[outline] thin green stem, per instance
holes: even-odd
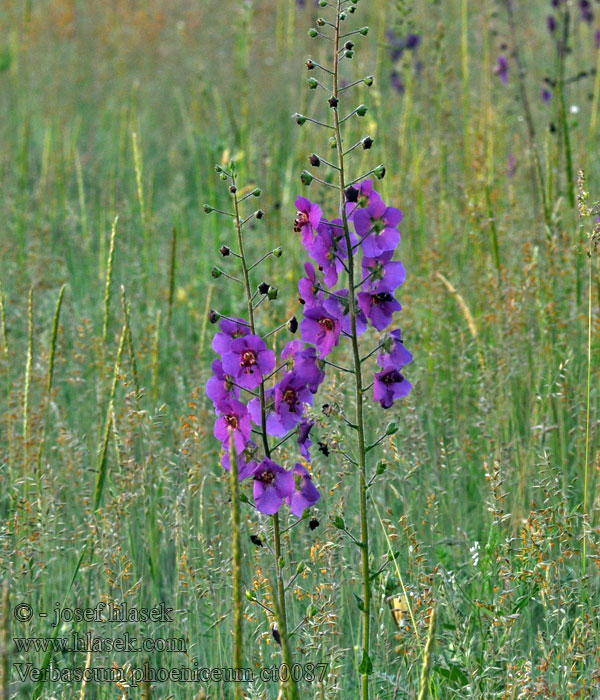
[[[369,538],[367,512],[367,495],[366,460],[363,407],[362,372],[357,330],[354,270],[353,255],[349,254],[347,266],[351,328],[350,338],[352,347],[355,381],[356,413],[356,421],[358,440],[359,494],[361,533],[361,570],[363,590],[363,628],[361,672],[362,676],[361,695],[362,700],[368,700],[369,696],[370,644],[370,622],[371,588],[369,572]],[[345,174],[343,144],[338,108],[333,110],[335,135],[337,145],[340,205],[345,239],[348,251],[353,250],[345,203]],[[334,48],[334,59],[339,52],[341,0],[337,0]],[[339,84],[338,62],[334,60],[333,97],[339,99]]]

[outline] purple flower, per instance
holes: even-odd
[[[283,437],[301,421],[305,403],[312,406],[313,400],[313,394],[309,391],[304,377],[292,372],[284,375],[283,379],[274,387],[275,412],[268,415],[267,422],[267,430],[269,434],[278,437]]]
[[[589,1],[590,0],[579,0],[579,4],[581,15],[581,19],[589,24],[593,22],[594,17],[594,13]]]
[[[225,374],[220,360],[215,360],[211,365],[214,376],[209,379],[206,385],[206,393],[213,402],[217,411],[220,412],[220,406],[230,398],[239,398],[239,389],[232,383],[232,379]]]
[[[497,65],[495,69],[495,73],[499,76],[504,84],[508,84],[508,77],[509,67],[507,59],[503,56],[499,56],[498,59]]]
[[[405,40],[401,37],[397,36],[393,30],[386,30],[386,37],[390,45],[390,53],[392,61],[395,62],[401,58],[403,54],[405,47]]]
[[[412,386],[394,365],[389,360],[385,362],[382,371],[375,373],[373,397],[384,409],[390,408],[396,399],[406,396],[410,393]]]
[[[421,36],[413,33],[408,33],[406,40],[406,48],[410,50],[417,49],[421,42]]]
[[[221,333],[217,333],[214,337],[212,345],[214,351],[218,354],[222,356],[229,351],[229,347],[232,340],[236,338],[245,336],[250,334],[251,330],[249,326],[242,318],[238,319],[222,319],[220,323]]]
[[[551,90],[547,89],[543,89],[541,93],[542,99],[546,102],[550,102],[552,99],[553,94]]]
[[[314,344],[319,352],[320,357],[324,357],[330,353],[334,346],[338,346],[341,329],[341,313],[326,309],[323,305],[316,305],[305,310],[304,319],[300,325],[302,338],[305,342]]]
[[[303,418],[299,426],[298,435],[298,444],[300,449],[300,453],[305,460],[310,460],[310,453],[309,451],[312,443],[310,436],[311,431],[314,425],[314,421],[310,421],[305,418]]]
[[[390,81],[395,91],[402,95],[405,91],[405,85],[402,76],[400,72],[395,70],[390,73]]]
[[[360,292],[358,295],[358,303],[363,312],[371,321],[373,325],[378,331],[382,331],[390,325],[393,319],[393,313],[402,309],[401,305],[395,298],[391,292],[380,285],[372,291],[366,292]]]
[[[220,407],[222,413],[217,419],[215,423],[214,432],[215,437],[221,441],[225,449],[229,449],[230,435],[230,429],[233,429],[234,444],[237,453],[241,453],[245,448],[251,437],[251,425],[250,418],[247,407],[242,403],[235,399],[231,399],[226,402],[223,402]]]
[[[348,257],[347,247],[345,237],[343,230],[343,221],[336,219],[330,223],[326,222],[321,223],[317,230],[317,234],[310,250],[311,257],[315,260],[324,274],[324,282],[329,287],[334,287],[337,283],[339,274],[344,268],[342,260]]]
[[[284,500],[292,495],[295,485],[293,474],[266,457],[265,459],[256,466],[252,474],[254,481],[254,497],[257,509],[262,513],[271,515],[278,512]]]
[[[548,15],[547,20],[547,26],[550,33],[554,33],[555,32],[557,27],[557,23],[555,18],[554,15]]]
[[[397,368],[402,367],[412,362],[413,358],[412,354],[407,350],[402,341],[402,336],[400,328],[392,331],[384,343],[381,351],[376,358],[381,367],[392,365]]]
[[[246,478],[251,475],[257,464],[256,460],[257,446],[253,441],[249,441],[243,451],[237,455],[237,464],[239,481],[242,481]],[[221,461],[222,465],[227,471],[231,471],[230,450],[225,450]]]
[[[294,468],[293,473],[295,484],[295,489],[291,495],[286,498],[287,502],[290,506],[291,512],[298,517],[302,517],[304,511],[314,505],[320,499],[321,495],[314,485],[311,476],[305,467],[301,464],[297,463]]]
[[[362,239],[362,246],[364,254],[368,257],[376,257],[387,250],[394,250],[400,241],[400,235],[397,227],[402,219],[402,212],[398,209],[387,206],[379,196],[370,200],[369,206],[365,209],[360,209],[355,212],[353,219],[355,230]]]
[[[298,285],[300,297],[300,301],[309,307],[318,304],[322,303],[323,297],[323,292],[319,291],[319,282],[316,275],[316,271],[313,264],[307,261],[304,266],[305,270],[307,276],[300,279]]]
[[[342,314],[343,312],[341,327],[341,331],[349,335],[352,333],[352,326],[348,299],[349,295],[348,289],[341,289],[336,292],[336,297],[341,297],[346,299],[343,307],[341,302],[335,298],[330,298],[325,301],[324,307],[333,313]],[[360,308],[357,308],[355,317],[356,319],[356,327],[357,335],[362,335],[368,327],[368,321],[365,315]]]
[[[320,207],[316,204],[311,203],[306,197],[298,197],[295,203],[297,210],[297,214],[294,223],[294,231],[302,234],[302,241],[305,247],[309,250],[313,241],[314,233],[319,225],[321,220],[322,212]]]
[[[259,337],[255,335],[249,335],[232,340],[229,346],[229,350],[223,357],[222,362],[224,371],[233,377],[236,382],[241,386],[248,389],[254,389],[261,383],[264,375],[272,371],[275,367],[275,356],[273,351],[268,349],[266,343]]]
[[[403,284],[406,278],[406,271],[403,264],[399,261],[392,261],[393,251],[387,251],[376,258],[363,257],[362,264],[363,279],[368,278],[367,283],[370,288],[379,281],[389,291],[393,291]]]
[[[302,379],[305,384],[313,394],[317,392],[318,388],[324,379],[325,375],[324,371],[317,366],[317,356],[315,348],[309,347],[305,347],[301,340],[297,339],[287,343],[281,355],[282,359],[287,362],[289,369],[296,372]]]

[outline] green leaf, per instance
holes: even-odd
[[[363,650],[362,660],[358,668],[358,672],[361,674],[365,674],[369,675],[373,673],[373,665],[371,660],[366,650]]]
[[[358,607],[361,612],[365,612],[365,608],[363,599],[359,597],[356,593],[353,593],[354,596]]]
[[[435,666],[434,670],[448,680],[452,682],[456,682],[463,686],[467,685],[468,681],[468,677],[461,667],[455,664],[451,664],[447,667],[443,666]]]

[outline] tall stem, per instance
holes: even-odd
[[[287,616],[285,596],[285,589],[281,567],[282,556],[281,551],[281,537],[278,512],[272,516],[275,559],[275,566],[277,585],[279,633],[281,637],[285,663],[290,665],[291,661],[287,635]],[[249,321],[252,334],[256,334],[254,311],[248,266],[244,249],[242,226],[242,220],[240,216],[237,191],[233,191],[234,209],[239,251],[243,273],[243,279],[246,293]],[[266,406],[264,382],[259,385],[259,394],[261,410],[261,434],[265,456],[270,459],[271,453],[266,426]],[[289,684],[293,699],[297,697],[296,683],[290,675]],[[235,189],[236,183],[236,177],[234,173],[231,180]]]
[[[370,616],[371,590],[369,574],[369,539],[367,513],[367,494],[366,461],[363,408],[363,390],[362,371],[356,321],[356,309],[354,271],[354,262],[352,252],[352,245],[345,203],[345,174],[342,136],[338,108],[334,108],[334,124],[338,158],[340,206],[347,249],[349,252],[347,264],[351,329],[351,340],[355,379],[356,411],[356,421],[358,441],[359,493],[361,533],[361,551],[362,563],[361,570],[363,589],[363,662],[365,662],[369,654],[370,642]],[[339,53],[341,0],[337,0],[334,45],[333,96],[338,100],[339,84]],[[361,696],[362,700],[369,700],[369,674],[368,663],[363,663]]]

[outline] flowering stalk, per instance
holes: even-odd
[[[240,482],[252,478],[255,506],[258,512],[271,516],[276,585],[273,604],[277,625],[272,631],[274,638],[281,644],[285,664],[292,664],[288,634],[288,624],[283,573],[284,566],[279,510],[286,502],[294,516],[299,517],[320,498],[306,465],[298,461],[290,471],[273,460],[279,446],[296,436],[301,457],[308,464],[312,423],[303,418],[305,405],[312,405],[313,396],[325,374],[317,367],[315,350],[306,350],[299,339],[286,344],[281,353],[281,363],[276,362],[275,352],[267,347],[265,339],[274,337],[285,328],[293,334],[299,327],[295,318],[259,335],[257,315],[260,306],[277,298],[277,288],[263,281],[253,291],[252,274],[269,256],[280,257],[282,248],[273,249],[253,263],[249,263],[245,245],[244,228],[250,221],[262,220],[264,213],[258,210],[243,218],[242,204],[250,197],[262,194],[257,187],[238,191],[236,166],[233,161],[228,168],[216,167],[222,179],[228,182],[234,210],[230,212],[205,205],[204,210],[233,218],[237,241],[237,253],[225,244],[219,249],[223,258],[238,260],[241,267],[240,277],[214,266],[212,273],[214,278],[224,278],[242,286],[246,295],[247,318],[231,318],[211,310],[209,319],[215,324],[220,318],[220,330],[213,338],[213,349],[221,357],[212,364],[214,374],[207,384],[206,391],[214,404],[216,414],[215,435],[223,444],[222,465],[231,472],[235,464]],[[297,688],[294,679],[290,677],[286,688],[288,700],[297,700]],[[260,448],[251,438],[254,432],[259,435]],[[270,443],[270,436],[277,438],[277,442]],[[274,382],[274,386],[266,388],[267,382]]]
[[[337,153],[337,163],[331,163],[313,153],[310,157],[312,167],[328,166],[337,173],[337,186],[304,170],[301,179],[305,186],[315,181],[336,189],[339,197],[340,218],[329,221],[323,218],[321,208],[304,197],[298,198],[295,228],[323,277],[322,281],[311,262],[305,265],[307,277],[299,281],[299,292],[305,307],[301,329],[303,341],[314,344],[322,359],[338,345],[341,337],[346,337],[351,345],[352,369],[344,368],[325,359],[326,364],[354,374],[355,404],[355,421],[344,420],[356,433],[355,458],[345,455],[357,467],[359,484],[360,540],[350,533],[341,517],[333,521],[361,549],[362,598],[357,598],[362,618],[362,658],[358,669],[361,676],[361,698],[369,699],[369,675],[374,671],[370,655],[371,623],[371,580],[367,491],[382,468],[369,479],[367,455],[396,429],[394,423],[368,445],[365,427],[365,392],[373,386],[373,399],[384,408],[390,408],[396,399],[409,393],[411,386],[398,370],[412,360],[411,354],[404,348],[399,328],[376,341],[375,346],[361,355],[360,337],[370,324],[379,333],[392,323],[394,312],[402,309],[392,293],[404,282],[405,272],[401,262],[391,260],[400,237],[397,227],[402,217],[400,210],[386,205],[367,177],[372,174],[380,180],[386,173],[382,164],[358,178],[347,177],[346,156],[360,146],[365,150],[371,149],[373,141],[368,135],[347,149],[344,142],[343,126],[349,118],[365,116],[367,108],[362,104],[340,117],[345,90],[361,83],[370,86],[374,80],[370,77],[342,85],[340,70],[341,62],[354,56],[354,37],[368,34],[368,26],[342,34],[342,23],[355,11],[358,0],[336,0],[335,4],[321,0],[320,6],[336,8],[334,22],[319,17],[317,25],[330,31],[310,29],[309,36],[323,36],[333,43],[332,66],[322,66],[309,58],[307,64],[308,71],[321,70],[331,77],[331,89],[311,75],[308,85],[312,89],[322,88],[330,94],[328,103],[333,115],[332,124],[297,114],[293,116],[300,126],[309,121],[334,132],[329,144]],[[365,387],[365,363],[376,354],[380,371],[374,373],[374,382]],[[343,273],[348,287],[333,290]]]
[[[234,669],[242,669],[242,658],[243,638],[242,623],[243,619],[241,581],[242,577],[242,562],[240,528],[240,508],[239,477],[235,444],[231,435],[232,429],[230,429],[230,480],[232,511],[232,553],[233,587],[234,638]],[[242,696],[240,683],[234,683],[234,700],[241,700]]]

